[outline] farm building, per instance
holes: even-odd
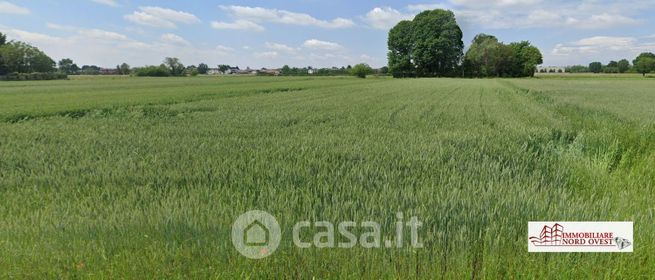
[[[557,66],[538,66],[537,68],[537,72],[540,73],[566,73],[566,69],[565,67]]]

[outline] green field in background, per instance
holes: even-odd
[[[66,81],[0,82],[0,278],[203,279],[281,278],[462,279],[480,278],[603,279],[647,279],[655,274],[655,79],[634,77],[552,77],[529,79],[439,79],[230,77],[164,78],[78,78]],[[419,233],[426,248],[381,249],[300,249],[291,245],[292,224],[302,220],[351,221],[379,221],[385,234],[393,232],[397,212],[419,217],[424,224]],[[527,222],[546,220],[635,222],[634,254],[569,253],[535,254],[527,253]],[[257,261],[244,258],[231,245],[230,232],[233,219],[253,208],[273,213],[283,228],[282,246],[271,257]]]

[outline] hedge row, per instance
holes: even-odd
[[[65,74],[56,72],[46,72],[44,73],[10,73],[4,76],[0,76],[0,80],[9,81],[22,81],[43,80],[57,80],[66,79],[69,77]]]

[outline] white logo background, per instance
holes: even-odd
[[[625,253],[629,252],[633,252],[634,245],[633,228],[633,222],[568,222],[547,221],[543,222],[528,222],[528,252],[621,252]],[[590,244],[588,239],[584,245],[567,244],[566,242],[561,242],[549,244],[541,244],[546,246],[538,246],[532,242],[531,237],[540,237],[544,226],[552,227],[557,224],[562,227],[562,232],[571,233],[612,233],[613,236],[611,244]],[[622,246],[617,245],[617,241],[624,244]],[[620,238],[617,240],[614,238]]]
[[[276,219],[270,214],[266,212],[257,210],[253,210],[245,213],[238,217],[232,227],[232,242],[235,248],[245,257],[253,259],[260,259],[265,258],[273,254],[280,244],[281,238],[281,229]]]

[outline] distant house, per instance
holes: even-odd
[[[538,66],[537,68],[537,72],[540,73],[566,73],[566,69],[565,67],[557,66]]]
[[[240,70],[239,67],[231,67],[222,72],[221,69],[217,68],[210,68],[207,73],[209,75],[224,75],[243,74],[241,73],[245,71],[244,70]]]
[[[243,70],[239,70],[238,67],[235,73],[232,74],[247,75],[255,75],[259,72],[257,70],[251,69],[248,66],[247,68]]]
[[[99,74],[102,75],[118,75],[120,74],[118,69],[114,68],[100,68],[98,71]]]
[[[241,70],[240,71],[239,67],[230,67],[230,68],[226,70],[223,74],[227,75],[232,74],[239,74],[239,73]]]
[[[279,76],[281,73],[281,69],[270,69],[262,68],[262,69],[258,71],[258,74],[270,75],[275,76]]]

